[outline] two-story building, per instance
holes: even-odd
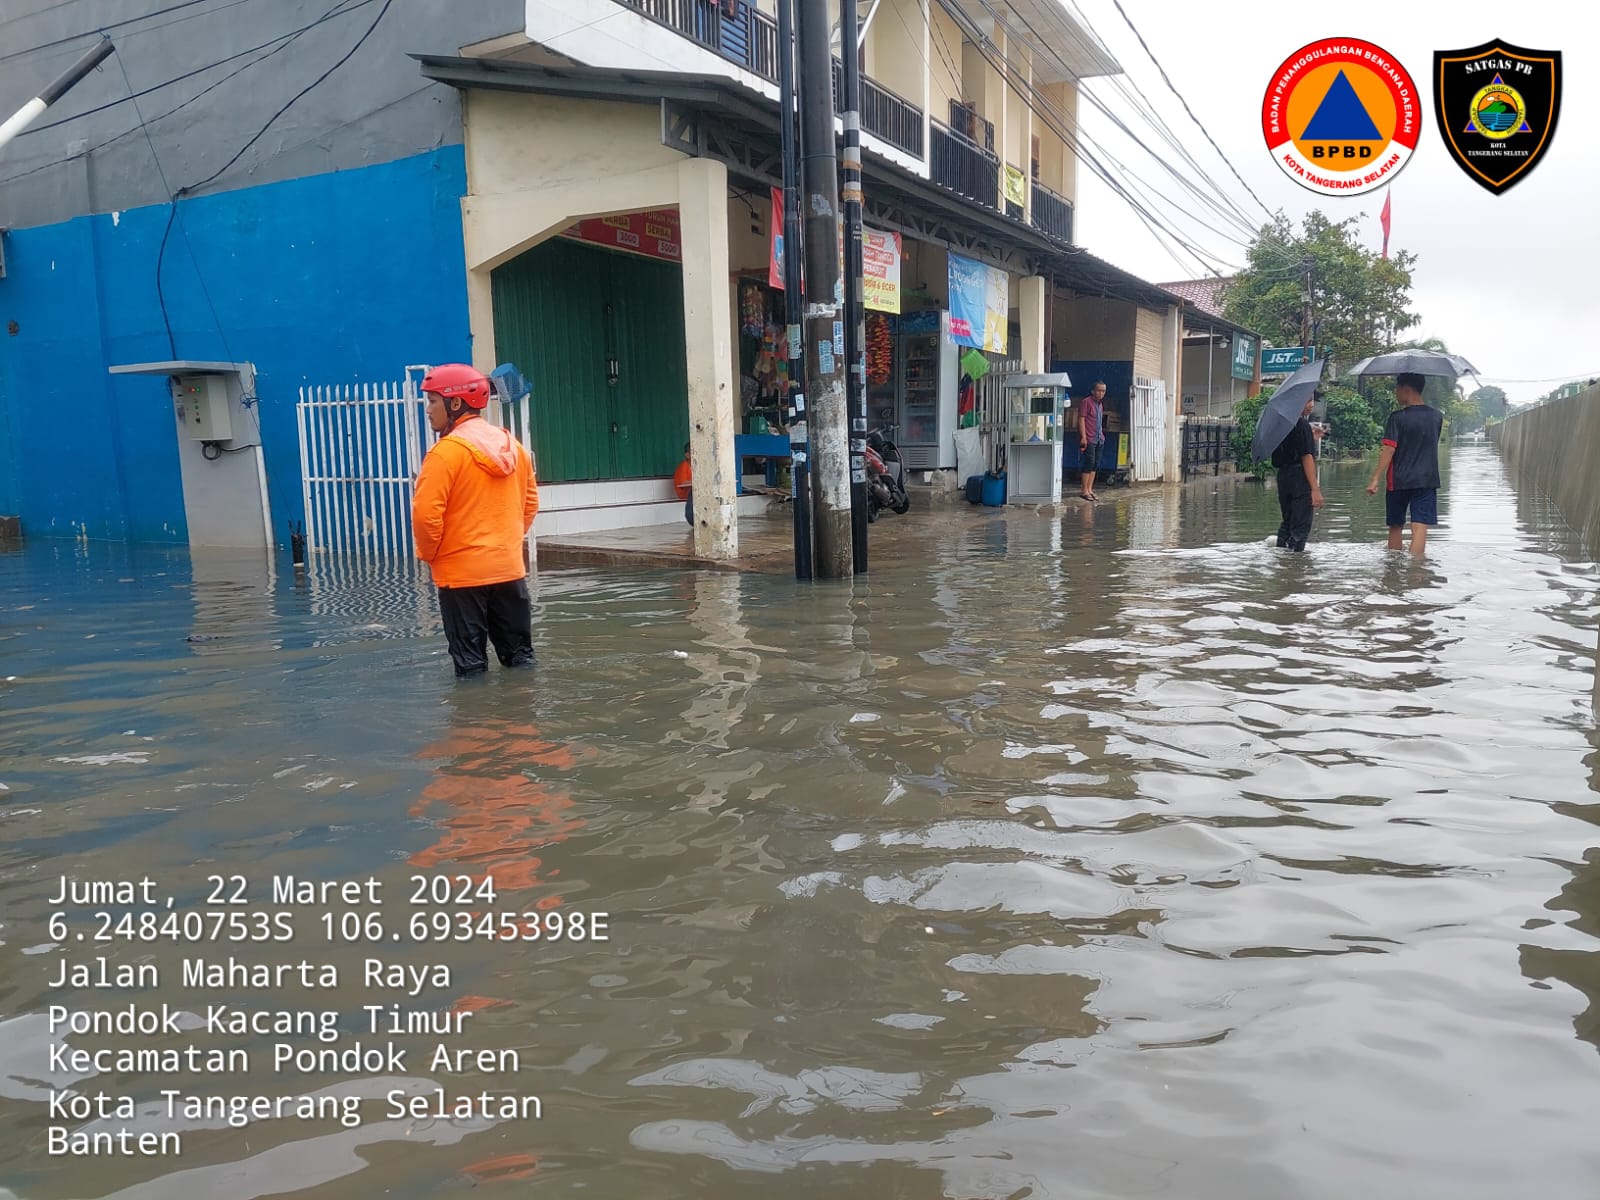
[[[773,191],[778,182],[777,27],[770,0],[497,0],[458,20],[375,28],[323,84],[311,83],[365,25],[355,21],[332,48],[327,18],[304,9],[188,22],[133,24],[118,53],[137,90],[170,68],[169,42],[205,30],[189,60],[216,65],[160,85],[161,95],[92,111],[112,90],[103,67],[53,126],[30,132],[0,164],[0,203],[14,211],[0,300],[16,323],[0,347],[0,413],[12,435],[0,464],[0,511],[19,511],[31,532],[185,540],[170,413],[155,381],[107,374],[116,363],[193,359],[251,361],[273,529],[303,517],[294,399],[304,385],[396,379],[409,364],[468,357],[486,370],[511,361],[532,384],[531,422],[549,533],[681,520],[669,478],[689,441],[716,521],[696,533],[703,554],[736,553],[739,469],[726,431],[753,432],[776,420],[781,387]],[[1142,479],[1176,478],[1180,322],[1177,298],[1075,245],[1077,87],[1120,68],[1053,0],[873,0],[857,5],[862,33],[865,222],[873,242],[868,331],[872,423],[895,425],[911,466],[951,472],[950,421],[963,422],[974,361],[1069,371],[1080,389],[1103,377],[1116,415],[1111,449]],[[62,477],[18,450],[33,400],[77,403],[91,479]],[[41,27],[35,73],[48,77],[49,54],[75,51],[65,12]],[[285,50],[256,92],[229,81],[227,63]],[[254,136],[276,106],[310,83],[266,136]]]

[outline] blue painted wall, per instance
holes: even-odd
[[[108,365],[179,359],[250,361],[255,364],[274,530],[286,542],[286,522],[303,520],[295,407],[300,385],[399,380],[407,363],[470,361],[460,202],[465,190],[464,151],[459,145],[379,165],[184,200],[168,237],[162,279],[177,352],[168,344],[154,278],[169,209],[164,204],[7,233],[7,277],[0,280],[0,329],[14,319],[19,331],[0,338],[0,511],[21,514],[26,535],[186,542],[174,420],[164,378],[110,377]]]

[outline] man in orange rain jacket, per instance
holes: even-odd
[[[428,563],[439,594],[441,614],[450,652],[458,677],[487,672],[486,643],[492,641],[498,659],[508,667],[534,664],[524,542],[538,509],[537,485],[529,454],[508,431],[491,425],[479,416],[487,404],[491,386],[486,376],[466,364],[447,364],[430,370],[422,382],[430,427],[441,436],[425,457],[415,486],[412,516],[418,558]]]

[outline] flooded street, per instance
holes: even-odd
[[[46,1200],[505,1196],[1030,1198],[1572,1198],[1600,1195],[1600,741],[1594,713],[1600,573],[1544,499],[1515,490],[1490,447],[1454,450],[1427,561],[1387,553],[1365,464],[1324,469],[1329,504],[1303,557],[1270,549],[1277,497],[1257,485],[1201,484],[1048,514],[955,508],[875,524],[873,573],[850,589],[735,573],[545,569],[536,581],[536,671],[454,681],[427,578],[407,568],[352,568],[302,581],[160,548],[34,540],[0,564],[0,1198]],[[179,910],[205,909],[213,877],[245,875],[251,912],[293,911],[295,938],[280,943],[115,939],[90,952],[49,931],[59,880],[157,880]],[[107,1010],[140,1007],[338,1010],[339,1038],[191,1033],[131,1038],[50,1030],[50,1005]],[[47,1157],[51,1089],[133,1096],[136,1118],[65,1120],[182,1133],[182,1157]],[[431,940],[431,914],[453,908],[606,915],[608,941]],[[222,1075],[62,1072],[49,1049],[243,1045],[249,1070]],[[161,1090],[237,1096],[362,1095],[363,1121],[185,1118],[161,1107]],[[373,903],[274,903],[272,878],[381,881],[385,933],[377,945],[345,937],[344,917]],[[338,986],[185,988],[184,959],[335,965]],[[430,1092],[538,1096],[539,1118],[389,1116],[384,1094]],[[276,1070],[272,1045],[337,1049],[358,1042],[413,1047],[403,1072]],[[471,1015],[451,1037],[374,1035],[363,1005]],[[413,875],[493,875],[496,902],[411,906]],[[64,961],[156,966],[156,988],[53,987]],[[369,957],[429,972],[422,984],[374,992],[363,965]],[[490,1054],[443,1075],[429,1061],[438,1044]]]

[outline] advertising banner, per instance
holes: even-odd
[[[654,210],[583,220],[565,230],[563,236],[672,262],[681,262],[681,241],[679,216],[676,210]]]
[[[1008,282],[1006,272],[952,253],[948,255],[948,284],[952,341],[980,349],[1005,353],[1007,348]]]
[[[897,313],[901,311],[900,282],[903,247],[899,233],[884,233],[863,226],[863,287],[865,308],[869,310]],[[784,207],[781,189],[771,188],[772,217],[769,244],[768,284],[778,290],[784,289],[783,236]],[[840,234],[841,281],[843,274],[843,229],[841,225]],[[836,292],[836,299],[842,300],[842,285]]]

